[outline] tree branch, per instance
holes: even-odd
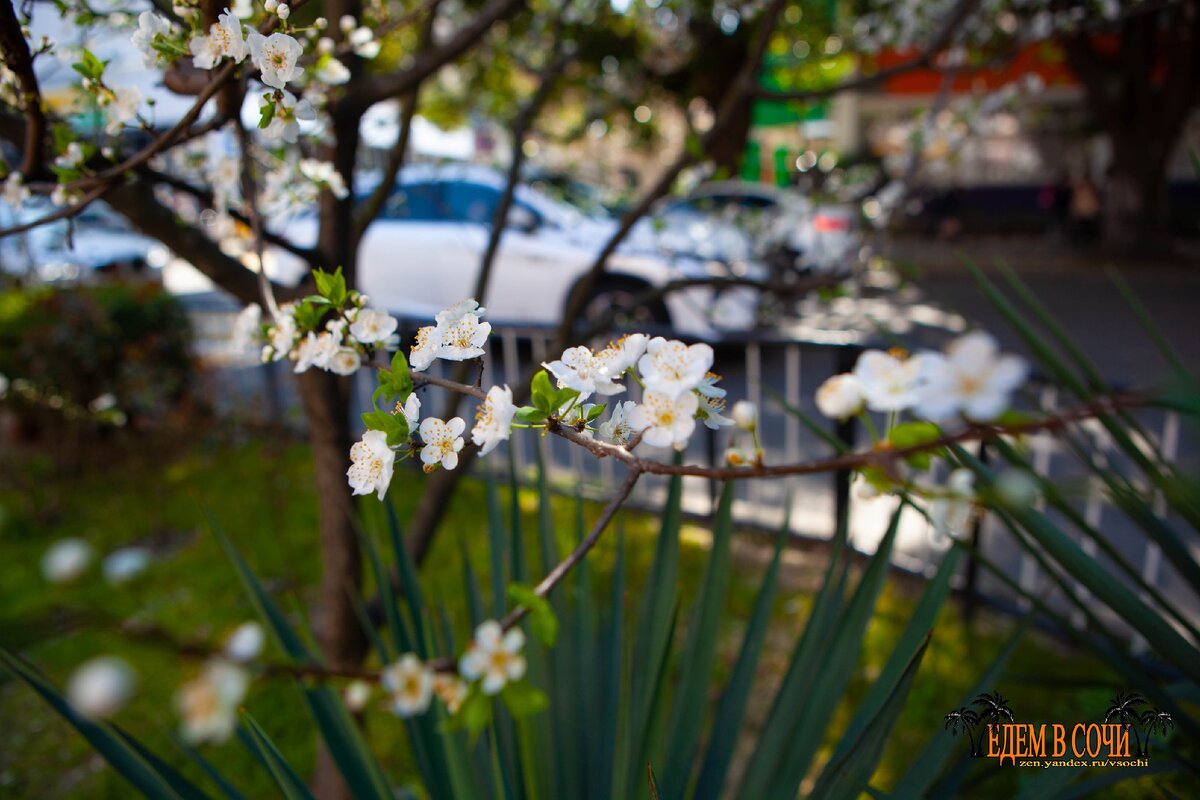
[[[491,0],[474,19],[443,45],[418,57],[413,65],[406,70],[375,76],[366,76],[349,89],[341,102],[364,109],[377,102],[411,92],[419,83],[442,67],[465,53],[492,28],[495,23],[513,14],[525,4],[525,0]]]
[[[0,51],[4,54],[6,65],[16,76],[21,88],[22,97],[24,102],[25,134],[24,150],[21,171],[25,177],[37,175],[42,168],[45,154],[44,141],[47,124],[39,85],[33,64],[33,59],[12,3],[0,1]]]

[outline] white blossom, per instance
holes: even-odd
[[[634,432],[630,420],[630,416],[637,403],[632,401],[616,402],[612,407],[611,413],[608,419],[597,427],[597,433],[601,439],[623,447],[629,442]]]
[[[240,20],[237,15],[231,14],[228,8],[218,18],[218,22],[210,26],[208,35],[194,37],[189,44],[190,51],[193,55],[193,66],[200,69],[211,69],[223,58],[228,57],[236,63],[242,62],[248,53],[248,44],[244,38]]]
[[[249,662],[259,657],[263,649],[265,641],[265,636],[262,626],[254,621],[246,621],[235,628],[226,641],[224,652],[233,661],[241,663]]]
[[[429,707],[433,696],[434,684],[434,676],[432,670],[415,655],[407,652],[398,661],[383,669],[382,682],[384,688],[391,696],[391,706],[394,713],[403,718],[408,718],[425,712]]]
[[[136,87],[115,88],[112,98],[106,107],[108,112],[108,118],[105,129],[109,135],[117,135],[126,124],[136,120],[142,100],[142,93]]]
[[[945,355],[929,354],[925,356],[925,378],[916,405],[916,414],[936,422],[947,420],[960,413],[969,418],[980,421],[992,421],[1009,408],[1012,394],[1027,377],[1028,366],[1024,359],[1013,355],[1002,355],[994,338],[985,332],[975,331],[959,338],[949,345]]]
[[[80,538],[66,538],[56,542],[45,553],[41,563],[43,576],[49,581],[55,583],[63,583],[75,580],[85,571],[91,562],[93,555],[92,547]]]
[[[379,500],[383,500],[392,479],[395,457],[395,453],[387,444],[387,436],[383,431],[367,430],[359,442],[352,446],[350,453],[352,463],[346,473],[353,495],[364,495],[376,491]]]
[[[625,387],[614,382],[607,364],[596,357],[587,346],[577,346],[566,349],[560,359],[542,364],[556,379],[559,387],[572,389],[579,392],[581,398],[589,398],[594,392],[603,395],[611,395],[624,391]]]
[[[55,160],[55,166],[66,169],[75,169],[82,165],[85,158],[85,153],[81,144],[77,141],[71,141],[66,148]]]
[[[72,707],[87,717],[100,719],[109,717],[122,707],[132,697],[136,684],[136,674],[127,662],[114,656],[101,656],[88,660],[74,670],[68,681],[66,695]]]
[[[922,359],[918,357],[901,358],[889,353],[877,350],[868,350],[860,356],[852,373],[857,381],[867,407],[873,411],[884,412],[900,411],[911,407],[918,401],[922,366]]]
[[[437,357],[449,360],[463,361],[484,355],[483,347],[491,330],[491,325],[487,322],[480,322],[475,314],[467,313],[457,320],[446,325],[439,324],[440,347],[437,352]]]
[[[302,159],[299,163],[300,172],[310,180],[319,185],[329,189],[337,198],[342,199],[348,196],[348,190],[344,180],[331,163],[320,161],[316,159]]]
[[[280,20],[287,20],[290,16],[290,7],[285,3],[280,3],[277,7],[275,11]]]
[[[295,75],[298,60],[302,52],[302,47],[296,39],[287,34],[277,32],[265,37],[255,31],[251,31],[247,41],[251,58],[254,64],[261,71],[261,80],[265,85],[282,90]]]
[[[4,182],[2,194],[4,202],[14,209],[19,208],[30,196],[30,192],[28,188],[24,183],[23,176],[18,172],[13,171],[8,176]]]
[[[667,395],[673,399],[696,388],[704,378],[713,364],[713,350],[708,344],[687,345],[680,341],[656,337],[647,344],[646,353],[638,360],[638,369],[647,389]]]
[[[844,420],[859,413],[863,409],[864,399],[857,379],[851,372],[830,377],[817,390],[815,400],[819,412],[826,417],[838,420]]]
[[[434,677],[434,692],[443,703],[451,714],[456,713],[466,698],[470,687],[463,679],[456,675],[437,673]]]
[[[102,562],[102,572],[107,582],[112,585],[120,585],[135,577],[145,571],[149,564],[151,559],[150,551],[143,547],[132,546],[119,549],[106,556]]]
[[[221,659],[213,659],[207,663],[198,677],[182,686],[176,701],[182,716],[181,736],[189,743],[198,744],[207,742],[217,744],[224,742],[233,734],[237,724],[237,710],[245,696],[250,678],[244,669]]]
[[[634,408],[630,415],[630,424],[634,430],[642,432],[644,441],[651,446],[662,447],[672,446],[682,450],[695,427],[694,417],[698,406],[698,397],[689,391],[675,397],[656,389],[648,389],[644,395],[642,403]]]
[[[355,54],[365,59],[373,59],[380,53],[381,43],[374,36],[373,31],[366,27],[358,27],[349,33],[348,40]]]
[[[459,662],[459,672],[468,681],[481,680],[481,689],[485,695],[494,695],[500,692],[507,683],[522,679],[526,670],[526,661],[522,653],[525,641],[523,632],[517,627],[505,633],[498,622],[489,620],[480,624],[476,629],[473,640]]]
[[[432,471],[439,463],[444,469],[452,470],[458,465],[458,454],[464,445],[462,435],[465,429],[465,421],[456,416],[448,421],[430,417],[421,421],[419,432],[424,445],[421,450],[421,458],[427,472]]]
[[[404,417],[410,431],[414,431],[418,428],[420,416],[421,403],[419,398],[416,394],[412,392],[402,406],[398,404],[398,410]]]
[[[296,351],[296,363],[294,369],[294,373],[302,373],[313,367],[328,369],[341,347],[340,338],[329,332],[323,332],[319,334],[310,331],[305,339],[301,341]]]
[[[343,699],[347,709],[353,713],[361,712],[366,706],[370,699],[372,691],[371,685],[364,680],[359,679],[350,682],[345,688],[343,694]]]
[[[234,346],[241,350],[246,349],[258,343],[261,335],[262,315],[262,309],[257,303],[251,303],[243,308],[235,319],[233,327],[233,337]]]
[[[929,503],[929,515],[931,521],[937,533],[954,538],[959,538],[963,536],[974,515],[974,473],[964,468],[959,468],[950,473],[939,495]]]
[[[486,308],[481,307],[473,297],[458,302],[454,305],[439,312],[436,316],[435,320],[440,327],[445,327],[468,316],[480,318],[486,313]]]
[[[291,93],[283,89],[280,97],[275,100],[275,112],[266,128],[260,129],[260,133],[266,140],[274,142],[296,142],[300,132],[299,121],[311,121],[316,119],[316,111],[307,99],[298,99]],[[260,109],[264,107],[271,101],[264,97],[259,98]],[[333,172],[341,182],[341,176]]]
[[[318,81],[330,86],[342,85],[350,80],[350,71],[341,61],[329,53],[324,53],[318,61],[315,75]],[[333,41],[323,36],[319,43],[328,41],[331,45]]]
[[[298,335],[298,329],[293,315],[295,308],[293,304],[286,304],[279,309],[280,313],[277,318],[275,325],[268,330],[269,345],[264,349],[264,360],[278,361],[284,359],[291,353]]]
[[[410,350],[409,361],[410,368],[416,371],[423,371],[435,360],[441,347],[441,335],[438,326],[428,326],[420,328],[417,332],[415,342]]]
[[[742,430],[749,431],[753,431],[757,425],[758,415],[758,410],[754,403],[744,400],[739,400],[734,405],[731,412],[734,423]]]
[[[703,397],[708,398],[720,399],[725,397],[727,393],[725,389],[716,385],[721,379],[718,374],[708,372],[696,387],[696,391]]]
[[[625,371],[635,366],[640,358],[645,352],[648,343],[649,337],[644,334],[628,334],[615,342],[610,342],[606,348],[595,355],[596,360],[600,363],[612,380],[620,378]]]
[[[133,33],[131,40],[136,49],[142,54],[144,67],[156,67],[158,59],[158,53],[153,47],[156,37],[169,35],[170,29],[170,23],[164,18],[153,11],[143,11],[138,18],[138,29]]]
[[[354,374],[361,367],[361,356],[356,349],[349,347],[340,347],[328,361],[327,370],[336,374],[345,376]]]
[[[511,432],[511,424],[517,408],[513,403],[511,389],[507,386],[501,387],[495,386],[488,390],[485,401],[478,408],[475,425],[472,430],[472,440],[480,449],[479,456],[484,456],[491,452],[500,442],[509,439]]]
[[[700,420],[711,430],[718,430],[723,427],[735,424],[735,420],[724,415],[726,404],[724,400],[718,397],[699,395],[698,414]]]
[[[368,345],[386,342],[395,332],[398,326],[398,322],[395,318],[383,311],[375,309],[363,309],[356,316],[349,328],[350,333],[358,342]]]

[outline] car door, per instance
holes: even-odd
[[[399,315],[427,319],[459,299],[442,278],[446,271],[461,268],[462,257],[448,246],[454,239],[454,223],[445,215],[440,183],[435,181],[419,181],[398,186],[386,202],[379,216],[369,227],[360,246],[358,267],[360,288],[372,298],[372,303]]]

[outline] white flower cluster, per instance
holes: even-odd
[[[265,637],[261,626],[254,622],[246,622],[234,630],[227,639],[223,651],[206,662],[200,674],[180,688],[176,700],[182,718],[181,735],[190,744],[208,743],[219,744],[227,740],[235,731],[238,721],[237,712],[246,694],[250,680],[248,665],[261,654]]]
[[[523,652],[525,641],[522,630],[515,628],[505,633],[497,621],[489,620],[477,626],[473,639],[458,663],[458,675],[435,672],[414,653],[405,653],[397,661],[383,668],[381,679],[382,686],[388,697],[391,710],[400,718],[409,718],[423,714],[429,710],[434,696],[439,698],[451,714],[456,713],[468,696],[472,684],[478,681],[480,690],[484,695],[495,696],[509,683],[519,681],[525,674],[527,665]],[[365,704],[366,697],[356,698],[357,705]]]
[[[383,311],[366,307],[367,297],[354,292],[350,299],[350,307],[325,323],[321,329],[308,329],[298,316],[302,304],[288,303],[281,306],[275,320],[263,328],[260,324],[262,310],[254,303],[242,310],[234,328],[242,337],[260,329],[265,340],[262,350],[263,363],[290,359],[295,362],[294,372],[301,373],[315,367],[341,375],[351,375],[361,367],[364,357],[374,349],[394,344],[398,320]]]
[[[1001,354],[994,337],[978,330],[951,342],[944,353],[926,352],[910,356],[892,351],[868,350],[860,356],[852,372],[831,377],[818,388],[816,398],[817,409],[827,417],[842,420],[856,415],[865,410],[888,413],[910,411],[917,417],[941,424],[960,416],[979,422],[993,421],[1009,408],[1013,392],[1024,382],[1028,373],[1028,362],[1015,355]]]
[[[486,310],[473,299],[467,299],[436,314],[436,325],[424,327],[417,332],[416,341],[410,350],[409,363],[413,370],[422,371],[428,368],[435,359],[461,361],[483,356],[483,347],[491,330],[490,323],[480,321]]]

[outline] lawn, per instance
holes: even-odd
[[[141,676],[137,695],[116,722],[151,742],[166,759],[200,781],[199,771],[170,743],[175,688],[200,666],[159,641],[133,638],[116,630],[129,620],[154,624],[181,641],[216,645],[230,628],[251,616],[237,579],[209,530],[209,517],[229,535],[264,582],[300,620],[319,574],[310,458],[305,446],[287,438],[209,432],[115,440],[88,451],[104,454],[105,463],[76,463],[69,469],[24,449],[0,463],[0,549],[7,567],[0,574],[0,643],[17,650],[60,686],[79,662],[99,653],[121,653]],[[44,798],[128,798],[128,786],[90,751],[85,742],[23,686],[0,677],[0,716],[7,728],[0,759],[0,794]],[[906,708],[891,738],[874,783],[887,787],[929,738],[942,735],[942,716],[957,705],[1002,644],[1011,626],[1008,620],[984,614],[969,628],[954,603],[945,607]],[[1098,663],[1036,633],[1023,640],[1000,687],[1018,710],[1034,710],[1038,719],[1092,720],[1116,687]],[[467,631],[461,560],[467,553],[474,571],[487,580],[485,486],[480,480],[466,480],[421,577],[427,595],[445,604],[460,635]],[[750,727],[765,721],[770,699],[803,623],[825,559],[821,547],[795,547],[788,550],[772,630],[760,669],[762,687],[750,712]],[[96,567],[71,586],[50,585],[40,576],[39,561],[48,544],[68,535],[86,538],[100,554],[136,542],[155,552],[154,564],[138,578],[117,588],[106,584]],[[296,689],[286,679],[261,679],[253,686],[246,705],[303,774],[310,770],[314,749],[313,728]],[[862,697],[909,616],[920,584],[898,575],[886,589],[868,633],[850,696]],[[729,670],[769,552],[768,538],[749,533],[737,539],[729,621],[722,637],[722,671]],[[369,740],[396,783],[412,785],[416,778],[398,722],[382,710],[372,710],[365,719]],[[657,520],[649,514],[628,513],[623,520],[630,571],[630,603],[635,603],[651,559]],[[205,753],[251,797],[276,796],[269,778],[235,740]],[[685,606],[702,571],[709,535],[695,523],[684,530],[682,577]],[[404,468],[392,488],[403,521],[411,508],[424,477]],[[563,497],[552,509],[564,548],[574,535],[576,501]],[[590,566],[603,582],[614,555],[615,533],[605,538],[591,557]],[[538,494],[524,489],[518,501],[532,531]],[[1156,796],[1148,784],[1130,783],[1116,797]],[[1000,796],[1019,777],[1012,770],[982,796]],[[840,709],[835,731],[851,719],[853,702]]]

